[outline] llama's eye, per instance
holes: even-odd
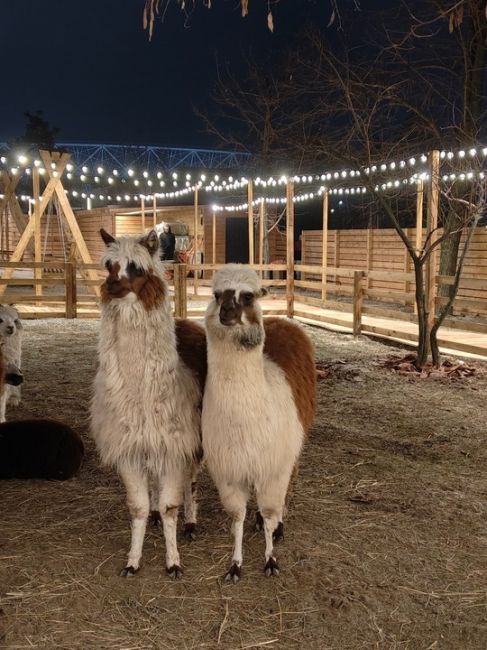
[[[218,291],[215,291],[214,293],[214,297],[217,302],[221,297],[222,293]]]
[[[253,301],[254,297],[254,294],[249,292],[242,294],[242,298],[245,304],[249,304]]]
[[[0,324],[4,322],[3,319],[0,318]]]
[[[109,261],[108,260],[105,264],[106,269],[109,271],[110,271],[112,267],[112,263]]]
[[[14,321],[16,326],[18,327],[20,325],[20,321],[21,320],[17,319]]]
[[[145,275],[145,270],[140,267],[136,266],[136,264],[132,262],[130,262],[127,268],[127,270],[129,277],[140,277],[144,275]]]

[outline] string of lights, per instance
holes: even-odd
[[[223,192],[242,188],[248,185],[249,180],[245,177],[237,179],[230,175],[223,179],[216,173],[210,181],[211,173],[205,172],[198,175],[173,173],[168,175],[161,171],[154,172],[152,177],[147,170],[137,171],[132,168],[107,170],[100,165],[91,169],[84,165],[80,169],[69,163],[66,166],[66,180],[85,184],[114,186],[120,183],[136,188],[144,186],[151,195],[157,190],[171,186],[172,190],[166,190],[162,193],[168,198],[172,198],[193,192],[195,188],[208,192]],[[255,186],[272,187],[286,184],[288,180],[292,180],[297,184],[310,184],[318,182],[327,182],[331,186],[342,182],[346,179],[358,178],[363,174],[369,176],[401,171],[407,168],[416,168],[427,164],[428,156],[423,153],[404,160],[379,163],[359,170],[347,169],[324,172],[320,174],[308,174],[262,178],[258,175],[253,181]],[[38,168],[41,175],[45,175],[46,171],[39,160],[29,161],[26,155],[20,154],[13,161],[2,155],[0,161],[14,176],[18,174],[32,174],[33,167]],[[447,161],[480,158],[487,158],[487,147],[472,147],[455,151],[440,151],[440,159]],[[54,176],[57,172],[56,163],[51,163]]]

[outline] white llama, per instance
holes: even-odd
[[[0,337],[5,367],[8,374],[10,368],[15,369],[16,373],[20,373],[21,361],[22,324],[17,311],[13,306],[0,305]],[[6,383],[0,397],[0,422],[5,422],[7,404],[18,405],[21,399],[21,390],[20,385],[13,385]]]
[[[127,564],[120,575],[131,576],[139,569],[147,520],[151,508],[155,520],[161,515],[166,545],[166,568],[171,577],[180,577],[182,573],[176,539],[178,507],[185,501],[185,536],[193,537],[196,518],[196,506],[192,485],[201,455],[200,413],[202,389],[206,372],[206,349],[204,329],[187,321],[174,322],[164,272],[158,256],[158,236],[153,230],[147,236],[114,238],[101,229],[107,248],[103,261],[109,274],[102,286],[102,307],[98,350],[99,365],[95,380],[91,415],[93,435],[103,463],[117,468],[126,488],[128,505],[132,520],[131,544]]]
[[[267,576],[279,574],[279,569],[273,551],[273,542],[283,535],[282,521],[289,482],[298,460],[306,432],[312,423],[315,408],[316,378],[313,349],[310,340],[299,326],[286,320],[275,318],[264,321],[258,300],[265,292],[256,273],[247,265],[229,264],[215,273],[213,283],[214,296],[206,312],[208,372],[203,401],[202,424],[204,458],[217,487],[224,507],[233,519],[234,547],[232,565],[225,579],[237,582],[241,575],[243,526],[250,492],[255,490],[259,511],[256,523],[263,520],[265,535],[265,572]]]

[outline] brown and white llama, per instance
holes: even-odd
[[[114,238],[101,229],[101,235],[107,246],[103,260],[108,272],[101,294],[102,307],[98,349],[99,365],[95,380],[91,414],[93,436],[103,463],[117,468],[126,488],[128,505],[132,520],[131,544],[127,564],[120,575],[130,576],[139,569],[147,520],[151,509],[154,522],[161,516],[166,546],[166,569],[173,578],[180,577],[182,573],[176,539],[178,507],[185,503],[185,536],[193,537],[196,520],[196,506],[193,483],[201,455],[201,433],[200,422],[202,389],[206,372],[206,347],[204,329],[185,320],[174,324],[168,290],[158,252],[158,236],[153,230],[147,236]]]
[[[273,551],[273,544],[283,533],[283,517],[287,492],[291,476],[296,467],[306,433],[314,417],[316,394],[316,374],[312,344],[302,329],[292,322],[275,318],[264,321],[258,300],[265,292],[257,275],[248,265],[229,264],[215,273],[213,284],[214,297],[208,307],[205,320],[207,333],[208,371],[203,402],[202,425],[204,456],[224,507],[233,519],[234,546],[232,564],[225,578],[237,583],[241,574],[243,530],[247,502],[251,491],[255,491],[259,511],[257,521],[263,521],[265,536],[265,572],[267,576],[279,574],[279,569]]]

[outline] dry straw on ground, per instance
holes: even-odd
[[[97,321],[44,321],[25,324],[24,401],[9,417],[50,416],[67,421],[87,439],[87,459],[78,477],[70,482],[12,481],[0,483],[0,647],[127,650],[215,648],[225,650],[259,648],[299,649],[464,650],[485,648],[487,635],[487,566],[486,381],[482,373],[455,382],[411,381],[382,367],[390,347],[310,328],[321,366],[335,368],[319,381],[319,414],[302,459],[300,475],[294,487],[283,543],[277,549],[282,572],[278,579],[266,579],[263,574],[263,539],[248,522],[245,531],[245,563],[242,582],[237,587],[221,582],[232,552],[228,524],[206,473],[200,483],[201,514],[198,539],[189,546],[180,540],[185,573],[182,582],[170,582],[163,569],[164,545],[160,529],[151,529],[146,538],[143,570],[131,580],[118,578],[129,540],[129,524],[122,488],[116,475],[100,468],[88,435],[88,403],[95,364]]]

